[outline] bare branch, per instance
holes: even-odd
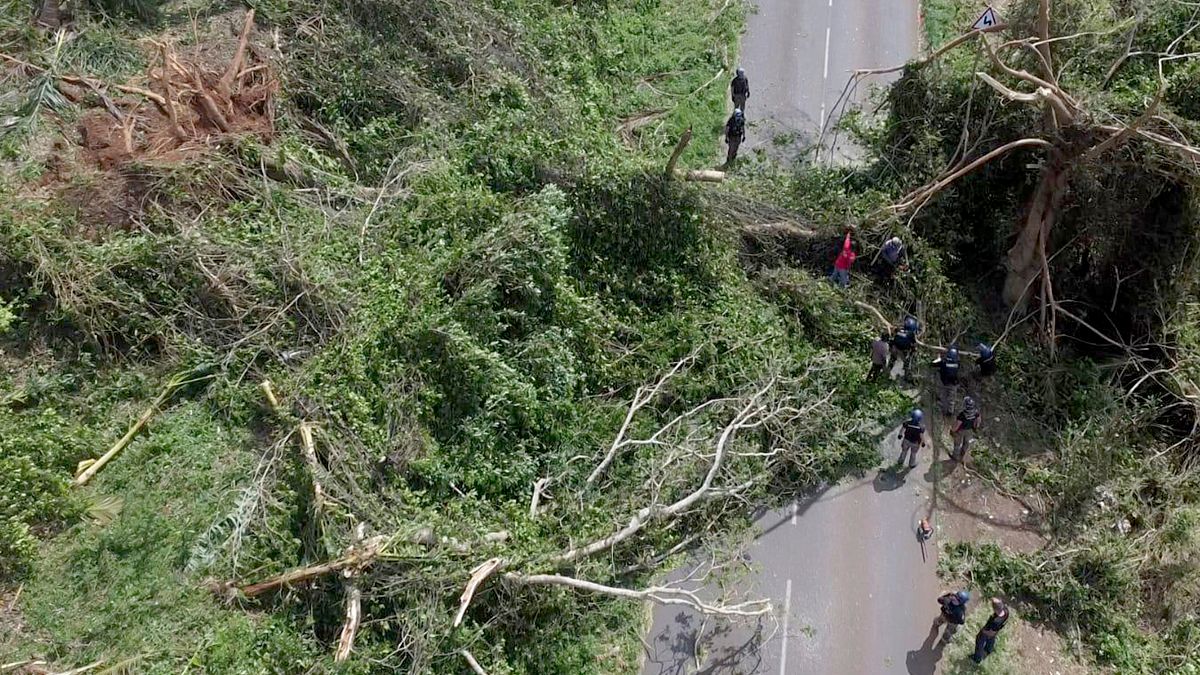
[[[486,672],[469,650],[464,649],[459,652],[465,659],[472,670],[477,675],[488,675],[487,670]]]
[[[586,479],[586,484],[590,485],[598,479],[607,469],[621,449],[632,443],[626,439],[629,428],[636,413],[656,398],[666,383],[681,370],[695,360],[696,354],[692,354],[676,362],[673,367],[654,384],[649,388],[639,387],[631,403],[621,427],[611,446],[605,456]]]
[[[479,585],[483,583],[487,578],[503,566],[503,560],[499,558],[493,558],[482,563],[472,570],[471,576],[460,598],[460,605],[452,624],[453,628],[461,625],[467,609]]]
[[[756,600],[730,605],[713,604],[703,601],[697,593],[684,589],[666,586],[658,586],[640,590],[628,589],[610,586],[562,575],[523,575],[509,572],[504,578],[525,585],[545,585],[560,586],[588,592],[644,601],[650,601],[665,605],[680,605],[690,607],[705,615],[736,616],[746,617],[761,616],[771,612],[771,604],[769,600]]]
[[[353,647],[357,632],[361,622],[361,591],[356,583],[350,582],[346,597],[346,617],[340,637],[337,650],[335,654],[335,662],[342,662],[348,659]]]
[[[532,492],[529,513],[531,519],[538,515],[541,497],[547,485],[550,483],[551,479],[546,476],[535,481]]]
[[[991,151],[953,172],[947,176],[939,179],[910,193],[903,201],[888,208],[894,211],[901,212],[913,207],[922,205],[930,199],[937,193],[964,175],[1013,150],[1022,147],[1042,147],[1053,150],[1055,146],[1047,140],[1035,138],[1026,138],[1007,143]]]
[[[774,385],[773,380],[749,397],[734,417],[723,429],[717,439],[709,468],[700,486],[677,501],[667,506],[649,505],[637,511],[626,526],[608,536],[583,546],[570,549],[552,558],[551,563],[558,565],[573,562],[611,548],[637,534],[648,524],[660,519],[675,517],[687,511],[703,500],[728,495],[726,491],[714,489],[714,483],[729,454],[729,447],[739,430],[756,427],[787,412],[802,414],[809,412],[826,403],[832,396],[834,391],[800,411],[790,408],[769,409],[761,403],[761,399]]]
[[[1049,82],[1056,83],[1056,79],[1053,68],[1050,40],[1050,0],[1040,0],[1037,25],[1040,42],[1034,47],[1039,54],[1045,77]]]
[[[664,176],[669,179],[675,175],[675,167],[678,159],[691,141],[693,133],[692,127],[690,125],[680,138],[675,147],[670,157],[665,169]]]

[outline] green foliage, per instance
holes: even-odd
[[[10,583],[24,578],[32,569],[37,551],[37,543],[30,531],[29,525],[18,517],[9,517],[0,521],[0,583]]]

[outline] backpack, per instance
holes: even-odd
[[[726,134],[727,138],[735,138],[740,139],[744,132],[744,118],[740,118],[736,117],[731,117],[727,125]]]

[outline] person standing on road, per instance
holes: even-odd
[[[967,607],[970,597],[968,592],[964,590],[954,592],[948,592],[939,597],[937,601],[941,607],[939,616],[935,620],[933,624],[934,631],[941,626],[946,625],[941,641],[947,644],[960,627],[965,623]]]
[[[740,67],[736,69],[736,74],[730,84],[732,101],[735,108],[740,109],[744,111],[746,103],[750,94],[749,82],[744,70]]]
[[[834,283],[844,288],[848,288],[850,281],[850,270],[857,256],[853,249],[851,234],[853,229],[848,225],[842,247],[834,263],[832,272],[830,278]]]
[[[938,388],[937,395],[939,408],[942,414],[948,416],[953,414],[953,403],[957,396],[959,372],[959,353],[956,345],[951,345],[944,355],[932,362],[938,372]]]
[[[982,660],[994,651],[996,638],[999,632],[1007,622],[1009,614],[1004,602],[1000,598],[991,597],[992,613],[988,620],[978,633],[975,642],[975,651],[971,658],[977,664],[981,664]]]
[[[956,462],[963,462],[970,444],[976,432],[980,429],[982,417],[976,400],[971,396],[966,396],[963,400],[963,410],[958,414],[956,423],[951,433],[954,440],[950,458]]]
[[[920,449],[925,444],[923,437],[926,430],[923,425],[923,412],[919,409],[915,409],[910,412],[910,418],[902,426],[901,431],[898,437],[901,441],[901,453],[895,465],[903,466],[907,454],[909,460],[908,466],[910,470],[917,466],[917,456]]]
[[[903,376],[906,380],[911,380],[913,373],[913,356],[915,355],[916,337],[919,331],[919,324],[915,317],[907,316],[904,321],[902,327],[897,332],[892,341],[892,361],[900,360],[902,362]]]
[[[887,370],[890,363],[889,345],[890,337],[889,331],[884,330],[877,339],[871,343],[871,358],[872,364],[869,372],[867,376],[867,381],[874,381]]]
[[[726,163],[726,167],[732,166],[737,157],[739,145],[745,140],[745,120],[743,112],[740,108],[735,108],[734,112],[727,121],[725,125],[725,139],[728,147]]]

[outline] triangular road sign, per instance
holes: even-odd
[[[972,30],[986,30],[994,28],[1001,23],[999,17],[989,5],[972,26]]]

